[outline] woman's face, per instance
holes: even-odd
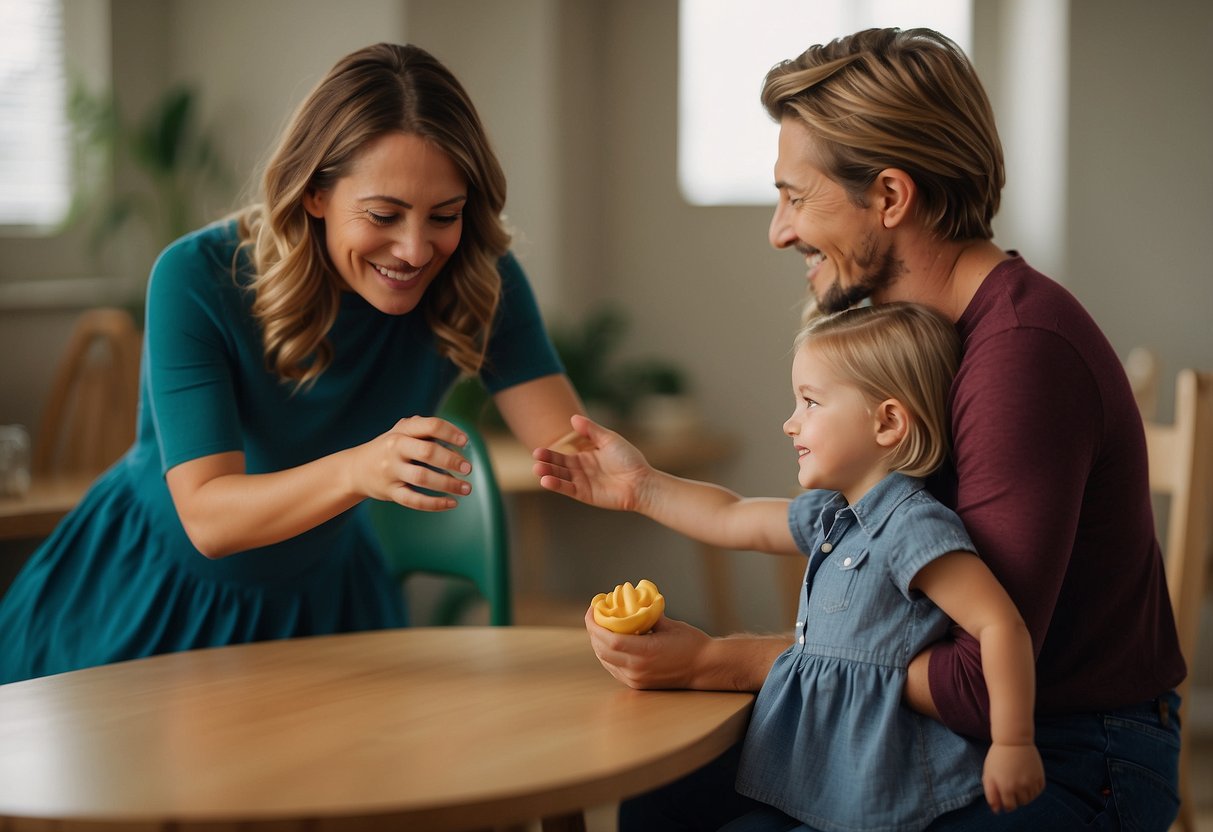
[[[348,175],[338,180],[331,188],[309,192],[303,204],[310,215],[323,220],[328,255],[348,290],[356,292],[379,311],[396,316],[412,311],[460,243],[462,228],[462,213],[468,194],[467,181],[452,159],[433,142],[415,134],[392,133],[370,142],[356,159]]]
[[[898,273],[890,236],[885,233],[880,213],[870,198],[868,207],[857,205],[842,186],[827,175],[817,162],[814,137],[800,119],[785,117],[781,123],[778,157],[775,166],[775,179],[780,198],[769,231],[771,244],[777,248],[794,247],[803,255],[808,268],[806,276],[819,308],[827,312],[836,312],[850,307],[891,284]]]
[[[793,414],[784,424],[784,433],[792,438],[798,462],[798,481],[803,488],[819,488],[840,491],[852,502],[874,485],[887,473],[886,450],[876,439],[876,415],[872,404],[857,387],[839,376],[828,362],[822,359],[809,343],[797,349],[792,368],[792,385],[796,404]]]

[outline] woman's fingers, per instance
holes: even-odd
[[[399,420],[390,430],[360,447],[353,456],[355,468],[354,476],[359,490],[373,499],[390,500],[406,507],[430,511],[445,510],[456,506],[456,498],[471,493],[471,485],[460,478],[471,473],[471,464],[459,451],[467,442],[468,436],[454,425],[440,418],[417,416]]]
[[[401,459],[425,463],[434,467],[465,474],[470,473],[471,466],[464,457],[455,450],[466,445],[467,436],[452,424],[436,417],[413,417],[398,421],[390,433],[389,449],[398,453]]]
[[[392,431],[417,438],[437,440],[462,448],[467,442],[467,437],[465,433],[453,424],[436,416],[415,416],[399,419]]]
[[[458,502],[455,498],[444,495],[431,495],[417,490],[406,484],[399,484],[388,491],[392,501],[404,507],[416,510],[433,512],[450,510],[458,506]]]

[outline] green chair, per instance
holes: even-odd
[[[472,472],[467,479],[472,486],[471,494],[460,498],[457,508],[442,512],[417,511],[384,501],[368,501],[371,523],[381,543],[390,574],[403,584],[413,574],[428,574],[462,579],[448,583],[437,603],[430,623],[441,626],[456,624],[467,605],[478,595],[488,601],[490,624],[500,626],[512,624],[508,537],[501,494],[493,473],[487,448],[479,432],[471,426],[470,420],[444,412],[443,416],[467,433],[469,440],[462,452],[472,465]]]

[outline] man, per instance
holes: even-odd
[[[955,465],[931,481],[932,492],[960,515],[979,551],[1019,607],[1032,636],[1037,659],[1037,744],[1045,760],[1048,785],[1041,797],[1013,813],[996,815],[981,801],[936,819],[933,830],[1167,829],[1177,810],[1178,731],[1174,688],[1184,677],[1149,500],[1145,443],[1140,418],[1118,357],[1089,315],[1064,288],[992,242],[992,223],[1004,181],[1002,151],[986,95],[969,61],[953,42],[931,30],[867,30],[811,49],[768,73],[761,99],[781,127],[775,177],[780,198],[770,228],[771,244],[803,255],[811,297],[820,311],[837,311],[861,302],[912,301],[932,306],[956,323],[965,349],[950,399]],[[683,622],[666,619],[649,636],[619,636],[586,618],[593,647],[606,668],[630,687],[757,690],[788,639],[756,636],[711,637]],[[988,741],[989,713],[977,644],[960,632],[914,657],[904,696],[906,705],[963,734]],[[732,790],[736,750],[694,775],[623,805],[620,830],[715,829],[753,806]]]

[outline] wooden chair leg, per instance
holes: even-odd
[[[566,815],[547,817],[542,820],[542,832],[586,832],[584,812],[578,811]]]

